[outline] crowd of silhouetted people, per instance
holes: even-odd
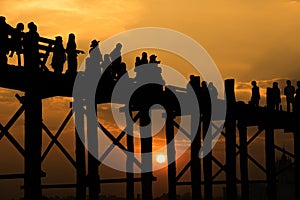
[[[286,98],[287,112],[295,111],[299,112],[300,108],[300,81],[297,81],[297,89],[293,86],[290,80],[286,80],[286,85],[283,92]],[[272,109],[276,111],[282,110],[281,105],[281,92],[277,82],[273,82],[273,86],[267,91],[267,103],[270,107]],[[259,105],[260,97],[261,99],[259,88],[256,81],[252,81],[251,83],[252,87],[252,94],[251,99],[248,103],[254,106],[254,107],[258,107]]]

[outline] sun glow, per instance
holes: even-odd
[[[162,154],[160,154],[156,156],[156,162],[160,164],[164,163],[165,161],[166,163],[166,156]]]

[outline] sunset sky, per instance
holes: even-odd
[[[0,0],[0,15],[5,16],[7,23],[15,27],[18,22],[26,23],[33,21],[37,24],[40,36],[53,38],[58,35],[62,35],[65,45],[69,33],[75,33],[78,48],[88,52],[91,39],[97,39],[102,41],[115,34],[135,28],[148,27],[160,27],[172,29],[181,32],[194,39],[205,48],[217,65],[223,78],[237,78],[237,97],[241,100],[248,101],[250,96],[250,81],[257,80],[262,89],[261,94],[265,94],[265,88],[271,86],[273,80],[277,80],[282,88],[286,79],[291,79],[294,85],[296,80],[300,80],[300,1],[288,0],[241,1],[231,0],[197,1],[199,0],[185,1],[139,0],[88,0],[84,1],[74,0]],[[66,114],[70,99],[56,98],[44,101],[44,119],[50,126],[54,133]],[[18,104],[14,97],[15,92],[0,88],[0,122],[4,124],[17,108]],[[186,77],[192,72],[181,65],[184,61],[176,62],[162,52],[157,59],[181,71]],[[0,181],[0,197],[11,188],[17,189],[23,184],[20,180],[17,187],[12,181]],[[18,161],[21,165],[17,165],[13,158],[6,158],[12,163],[4,165],[1,160],[0,170],[9,172],[9,169],[22,169],[22,160],[18,157]],[[0,160],[2,159],[8,146],[7,142],[0,141]],[[134,57],[126,59],[127,67],[132,68],[134,63]],[[73,128],[72,123],[67,130],[68,135],[64,138],[73,137]],[[70,151],[73,151],[72,140],[64,139]],[[16,126],[15,131],[23,130],[22,119]],[[156,186],[156,196],[167,189]],[[56,173],[52,168],[53,174],[58,173],[56,177],[64,175],[63,169]],[[55,161],[55,153],[50,160]],[[85,56],[79,56],[80,62]],[[72,177],[72,173],[65,176]],[[52,180],[60,180],[59,177]],[[18,189],[17,195],[21,194]]]

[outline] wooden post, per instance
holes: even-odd
[[[127,137],[127,148],[128,152],[133,153],[127,155],[126,167],[127,171],[126,175],[127,179],[126,192],[126,199],[129,200],[134,199],[134,182],[133,163],[134,159],[132,155],[134,152],[134,139],[132,135],[133,133],[133,124],[132,124],[128,122],[132,120],[131,118],[131,114],[130,112],[130,116],[126,116],[126,127]]]
[[[191,117],[191,135],[195,135],[195,136],[191,144],[191,165],[190,170],[191,176],[192,198],[192,200],[197,200],[202,199],[201,178],[201,160],[199,157],[199,153],[201,146],[201,123],[200,114],[198,113],[193,113],[193,111],[192,110]],[[197,97],[199,109],[200,107],[200,103],[199,105],[200,97],[200,77],[196,76],[196,77],[191,78],[190,83],[194,91],[190,91],[195,93]]]
[[[25,166],[24,189],[24,200],[31,200],[33,199],[38,200],[42,200],[41,175],[41,164],[42,130],[42,101],[40,97],[33,92],[25,92],[25,153]]]
[[[211,151],[203,158],[203,162],[204,180],[204,199],[207,200],[211,200],[213,199],[212,176],[212,153]],[[210,142],[209,146],[211,147],[212,143],[212,131],[210,127],[209,129],[210,119],[210,115],[209,117],[208,115],[203,117],[203,141],[205,137],[209,137],[207,141],[211,141]]]
[[[272,105],[272,100],[273,102],[272,95],[272,88],[267,88],[267,115],[266,119],[265,144],[266,164],[267,187],[267,196],[269,200],[276,200],[276,183],[275,162],[275,156],[274,137],[274,129],[272,124],[273,118],[274,108]]]
[[[226,149],[226,195],[228,200],[237,200],[236,175],[236,128],[235,109],[236,99],[235,101],[234,83],[234,79],[228,79],[230,80],[225,80],[225,88],[227,104],[227,113],[226,118],[225,125],[226,143],[225,141]]]
[[[300,161],[300,124],[299,125],[300,117],[300,105],[298,104],[294,110],[295,117],[294,126],[294,146],[295,164],[295,199],[300,199]],[[297,103],[299,103],[298,101]]]
[[[86,198],[86,171],[85,154],[85,150],[83,138],[78,135],[79,131],[82,135],[84,132],[84,126],[79,126],[84,124],[84,110],[82,100],[75,100],[75,101],[73,106],[76,106],[75,121],[78,125],[75,129],[75,139],[76,151],[75,149],[76,155],[76,200],[85,200]]]
[[[140,112],[140,125],[142,129],[140,135],[141,133],[142,138],[141,139],[141,143],[142,163],[142,170],[146,170],[149,172],[144,172],[141,174],[142,182],[142,200],[152,200],[152,157],[150,153],[153,153],[152,152],[152,138],[151,129],[149,126],[148,128],[142,127],[150,124],[150,120],[147,108],[143,108]],[[147,154],[145,153],[149,153],[150,154]]]
[[[241,189],[242,199],[245,200],[249,200],[249,189],[248,170],[248,160],[247,153],[248,155],[247,140],[247,127],[244,120],[239,120],[238,123],[239,136],[240,150],[240,164],[241,182]]]
[[[88,148],[89,153],[88,154],[88,178],[89,196],[89,200],[97,200],[99,199],[100,189],[100,179],[98,171],[99,164],[98,157],[98,129],[97,131],[98,123],[98,119],[95,118],[95,115],[92,114],[98,110],[94,107],[90,107],[92,108],[86,107],[87,127]]]
[[[168,110],[166,122],[166,141],[168,146],[167,149],[167,156],[169,165],[168,166],[168,198],[169,200],[173,200],[176,199],[176,154],[174,136],[174,117],[172,111],[173,110]]]

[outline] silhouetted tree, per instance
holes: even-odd
[[[286,81],[287,86],[284,89],[284,94],[286,97],[287,108],[287,112],[290,112],[290,107],[292,103],[292,106],[294,102],[295,88],[295,87],[291,85],[291,81],[289,80]]]
[[[64,46],[63,48],[62,38],[61,36],[57,36],[55,41],[55,45],[53,51],[52,63],[51,63],[53,70],[54,68],[54,73],[59,74],[61,74],[63,70],[63,66],[66,60],[66,56]]]
[[[70,74],[72,75],[76,74],[77,70],[77,64],[78,66],[77,59],[78,54],[84,54],[84,51],[80,50],[77,50],[77,46],[75,40],[75,36],[72,32],[70,35],[69,33],[69,37],[66,49],[68,65],[68,70],[67,68],[66,74]]]
[[[258,107],[259,105],[260,95],[259,86],[258,88],[257,83],[256,81],[252,81],[251,84],[253,86],[252,89],[252,94],[250,102],[253,106]]]

